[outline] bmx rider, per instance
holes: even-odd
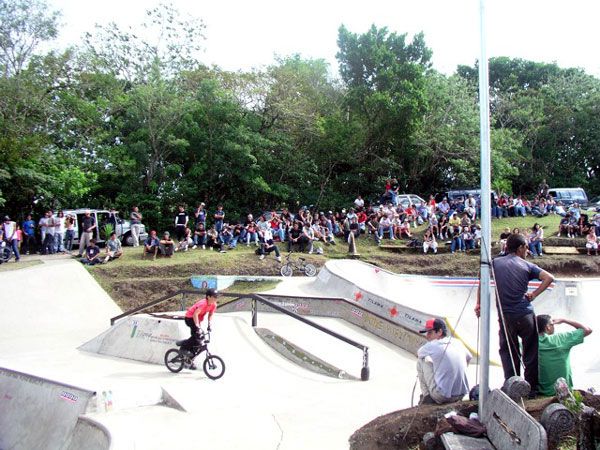
[[[208,313],[208,322],[207,331],[211,332],[211,327],[210,325],[213,314],[217,308],[217,302],[218,292],[214,289],[208,289],[206,292],[206,298],[196,303],[188,309],[185,315],[185,323],[190,329],[191,337],[181,345],[181,350],[192,352],[193,348],[198,344],[197,336],[200,329],[200,325]]]

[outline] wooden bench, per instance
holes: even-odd
[[[487,439],[470,437],[453,433],[442,434],[440,438],[445,448],[449,450],[513,450],[517,449],[530,450],[547,450],[547,436],[544,427],[512,400],[503,392],[499,390],[494,390],[489,395],[482,422],[487,427]]]
[[[543,253],[550,255],[577,255],[582,253],[586,253],[586,249],[584,246],[583,248],[571,246],[543,246]]]

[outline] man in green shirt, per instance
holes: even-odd
[[[541,394],[551,396],[555,395],[554,388],[554,384],[558,378],[564,378],[567,382],[569,388],[573,389],[573,383],[570,362],[570,351],[573,346],[583,343],[585,337],[592,333],[591,329],[577,322],[562,318],[552,319],[550,315],[543,314],[537,316],[537,325],[539,336],[539,382]],[[568,332],[555,334],[554,325],[563,323],[572,326],[575,330]]]

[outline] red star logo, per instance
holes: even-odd
[[[393,308],[389,310],[391,316],[394,317],[397,313],[398,315],[398,311],[395,306]]]
[[[359,290],[358,292],[354,294],[355,298],[356,301],[358,302],[363,296],[361,292]]]
[[[379,273],[379,269],[375,269],[375,273]]]

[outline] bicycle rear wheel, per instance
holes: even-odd
[[[207,377],[214,380],[218,379],[222,377],[225,371],[225,364],[223,360],[219,356],[213,355],[209,355],[204,361],[203,366],[203,370]]]
[[[11,257],[11,249],[6,247],[5,247],[0,250],[0,264],[3,263],[5,263],[9,261]]]
[[[176,373],[180,372],[184,367],[185,358],[178,349],[173,348],[168,350],[165,354],[164,359],[165,364],[169,371]]]
[[[309,277],[314,277],[317,273],[317,269],[315,265],[308,263],[305,266],[304,271],[305,275]]]
[[[290,264],[286,264],[282,266],[280,270],[281,275],[285,277],[291,277],[293,274],[293,269],[291,265]]]

